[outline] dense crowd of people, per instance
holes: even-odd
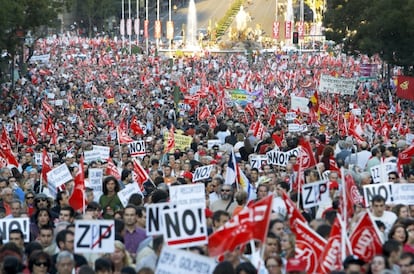
[[[318,87],[321,75],[350,79],[360,79],[363,63],[381,67],[381,60],[376,57],[335,55],[324,52],[306,53],[213,53],[205,52],[175,58],[169,54],[159,55],[153,47],[149,55],[129,55],[121,50],[121,42],[103,38],[94,39],[63,36],[39,40],[34,54],[46,58],[41,62],[30,62],[27,72],[12,85],[8,83],[2,85],[1,123],[3,130],[1,141],[3,149],[9,146],[17,162],[13,164],[9,155],[1,154],[0,185],[0,214],[3,219],[26,217],[30,218],[30,238],[20,229],[9,230],[8,240],[0,249],[0,259],[4,273],[73,273],[74,269],[79,273],[154,273],[163,245],[163,236],[146,236],[146,205],[169,201],[169,185],[192,184],[194,172],[199,166],[214,165],[209,178],[198,182],[205,184],[208,233],[213,234],[246,207],[270,195],[274,197],[266,240],[259,245],[262,251],[259,265],[253,263],[245,248],[225,251],[213,273],[306,273],[309,262],[297,254],[296,239],[289,221],[291,216],[282,197],[284,192],[293,200],[311,228],[323,238],[328,240],[341,202],[340,194],[345,184],[341,168],[351,175],[361,195],[364,185],[374,184],[371,168],[388,162],[397,164],[401,152],[410,148],[414,135],[412,103],[397,98],[392,83],[380,74],[369,80],[359,80],[355,86],[354,94],[319,92]],[[349,221],[349,229],[355,225],[364,212],[370,211],[383,243],[382,252],[365,261],[348,251],[339,269],[333,269],[331,273],[414,273],[414,206],[404,204],[390,204],[382,195],[375,195],[368,204],[353,204],[354,212]],[[94,220],[115,220],[114,252],[109,254],[74,253],[75,222],[79,219]],[[75,179],[67,182],[53,194],[42,175],[43,149],[50,155],[53,169],[65,163],[74,179],[82,168],[85,173],[84,208],[74,208]],[[120,142],[119,127],[132,139],[145,141],[145,151],[137,159],[150,178],[142,184],[142,192],[132,194],[126,207],[116,194],[128,185],[134,183],[134,161],[127,144]],[[275,165],[265,161],[253,165],[252,158],[276,149],[286,152],[298,147],[302,140],[308,141],[317,165],[301,170],[296,168],[302,162],[301,155],[291,155],[285,165]],[[321,181],[328,181],[329,197],[316,207],[304,208],[300,197],[301,185]],[[414,164],[410,162],[386,174],[381,183],[414,183]],[[225,178],[233,152],[241,172],[246,175],[251,187],[250,192]],[[94,146],[110,147],[109,158],[83,163],[84,152],[92,150]],[[177,135],[192,137],[188,145],[169,148],[165,134],[172,131]],[[101,192],[95,190],[88,176],[89,168],[104,170]],[[309,98],[308,110],[291,107],[292,97]],[[208,256],[207,246],[187,248],[192,252]],[[289,123],[307,126],[303,131],[289,131]],[[286,113],[295,113],[292,121],[285,120]],[[242,99],[234,95],[235,90],[243,90]]]

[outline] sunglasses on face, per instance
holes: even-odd
[[[44,261],[36,261],[38,262],[34,262],[34,265],[41,267],[49,267],[49,263]]]

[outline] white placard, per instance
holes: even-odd
[[[98,151],[100,154],[100,158],[101,160],[105,160],[109,158],[110,156],[110,147],[106,146],[103,146],[93,145],[93,149],[94,151]]]
[[[373,196],[377,195],[381,195],[386,200],[385,204],[392,204],[394,203],[393,192],[393,183],[379,183],[377,184],[363,185],[363,189],[365,204],[367,207],[370,206],[371,202]]]
[[[327,202],[328,200],[329,202],[329,192],[328,181],[316,181],[318,182],[310,183],[302,185],[302,200],[303,208],[309,208],[314,207]]]
[[[319,83],[319,89],[318,87],[319,92],[326,92],[345,95],[353,95],[355,92],[356,85],[357,81],[357,79],[349,78],[335,77],[328,75],[321,75]]]
[[[308,105],[309,103],[309,99],[304,97],[291,96],[291,109],[294,110],[299,110],[304,113],[309,113],[309,109]]]
[[[357,116],[361,116],[361,108],[354,108],[356,109],[352,109],[351,112],[353,114]]]
[[[35,152],[34,156],[34,160],[36,165],[41,166],[42,164],[42,153],[36,152]],[[53,153],[47,153],[49,157],[49,159],[53,160]],[[51,167],[52,165],[53,167],[53,163],[49,163]]]
[[[162,213],[163,221],[163,234],[165,243],[169,246],[173,246],[178,248],[196,246],[207,244],[208,241],[206,220],[204,210],[205,207],[193,207],[195,206],[187,207],[182,206],[177,208],[164,209]]]
[[[217,264],[214,259],[201,255],[195,253],[174,248],[164,245],[160,254],[156,269],[154,274],[184,274],[182,273],[191,274],[212,274]]]
[[[114,252],[115,228],[114,224],[114,220],[75,220],[75,238],[74,253],[110,253]]]
[[[124,207],[126,207],[128,204],[129,199],[132,194],[137,193],[141,193],[140,189],[137,183],[133,182],[128,184],[127,184],[124,189],[120,190],[117,194],[120,200]]]
[[[179,185],[169,187],[170,201],[174,203],[178,206],[194,207],[206,207],[205,185],[201,183],[197,184]]]
[[[47,173],[48,183],[53,182],[54,186],[57,188],[73,179],[73,178],[66,164],[61,164],[61,165],[53,169]]]
[[[398,170],[397,169],[396,163],[388,162],[387,163],[383,163],[370,168],[371,175],[374,183],[377,184],[377,183],[388,182],[388,173],[394,171]]]
[[[145,141],[143,140],[138,140],[140,141],[136,141],[129,143],[128,144],[129,152],[132,157],[143,156],[145,156],[146,152],[145,145]]]
[[[285,116],[285,118],[287,121],[291,121],[295,119],[296,119],[297,116],[295,112],[287,112]]]
[[[249,158],[249,161],[252,168],[262,169],[260,168],[263,166],[268,164],[268,159],[267,155],[259,154],[251,154]]]
[[[194,173],[193,178],[193,182],[196,182],[201,180],[208,179],[212,170],[214,165],[209,165],[207,166],[202,166],[197,168]]]
[[[61,99],[57,99],[59,100],[55,100],[54,105],[57,106],[63,106],[63,100]]]
[[[307,125],[305,124],[301,124],[291,123],[289,124],[288,125],[288,131],[291,132],[304,132],[308,130]]]
[[[0,234],[2,237],[3,243],[7,243],[9,240],[9,232],[14,229],[18,229],[22,231],[24,236],[24,242],[26,243],[30,242],[30,222],[29,218],[25,217],[23,218],[1,218],[0,221]]]
[[[392,189],[392,196],[395,204],[414,205],[414,184],[410,183],[407,183],[403,184],[393,184]]]
[[[99,161],[101,159],[101,155],[99,151],[91,150],[89,151],[84,151],[84,160],[87,164],[88,163],[95,161]]]
[[[175,205],[171,203],[158,203],[156,204],[148,204],[146,207],[147,218],[146,219],[146,232],[147,236],[151,236],[160,235],[163,233],[163,219],[161,215],[163,211],[163,210],[168,209],[172,207],[175,207]]]
[[[286,166],[289,160],[289,157],[292,155],[296,155],[294,156],[298,157],[300,150],[300,148],[296,148],[286,152],[283,152],[279,150],[272,150],[266,153],[268,161],[269,164],[281,166]]]

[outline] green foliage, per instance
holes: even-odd
[[[0,49],[7,49],[10,54],[15,54],[16,51],[22,43],[25,36],[30,32],[34,39],[44,36],[43,28],[49,26],[55,26],[58,13],[62,11],[66,3],[66,0],[0,0]]]
[[[216,34],[216,38],[218,38],[222,36],[229,27],[231,24],[234,18],[240,10],[240,6],[244,5],[244,0],[235,0],[232,4],[229,10],[226,11],[226,13],[218,22],[215,29]]]
[[[357,54],[361,53],[371,55],[378,54],[387,62],[394,65],[402,66],[407,70],[414,65],[414,51],[411,49],[414,42],[414,1],[410,0],[378,0],[374,1],[364,0],[355,1],[349,0],[332,0],[328,2],[327,10],[324,17],[324,24],[326,27],[326,38],[344,44],[344,51],[351,54]]]

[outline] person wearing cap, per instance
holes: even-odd
[[[306,272],[306,262],[303,260],[299,258],[291,258],[287,260],[285,272],[287,274],[305,274]]]
[[[350,255],[346,257],[343,263],[343,266],[346,274],[357,273],[363,273],[362,268],[362,267],[365,263],[364,261],[357,256],[355,255]]]

